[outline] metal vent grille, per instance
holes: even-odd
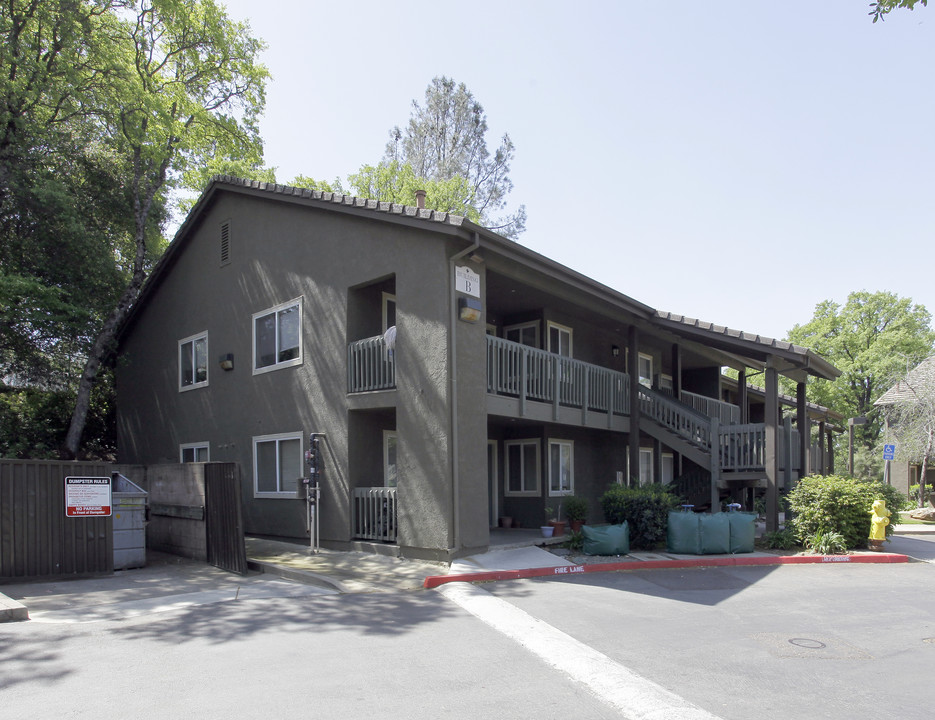
[[[230,262],[230,221],[226,221],[221,225],[220,238],[220,263],[223,265]]]

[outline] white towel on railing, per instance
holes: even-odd
[[[394,354],[397,330],[395,325],[390,327],[384,332],[383,338],[389,358],[392,358]]]

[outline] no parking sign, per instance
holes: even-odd
[[[65,478],[65,505],[66,517],[107,517],[112,515],[112,489],[110,477],[81,477],[71,476]]]

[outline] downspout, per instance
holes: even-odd
[[[450,444],[452,475],[452,506],[451,510],[453,531],[452,543],[455,553],[460,547],[460,507],[459,503],[460,483],[459,460],[459,433],[457,379],[457,308],[455,284],[454,279],[456,262],[479,248],[480,240],[478,233],[474,232],[472,245],[449,258],[450,314],[449,353],[450,391],[451,395],[450,408],[450,429],[451,437]]]

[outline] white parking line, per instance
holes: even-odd
[[[610,658],[475,585],[458,582],[439,586],[438,592],[487,624],[525,647],[548,664],[585,685],[600,698],[618,710],[623,717],[635,720],[720,720],[716,716],[693,705],[679,696],[651,681],[638,675]]]

